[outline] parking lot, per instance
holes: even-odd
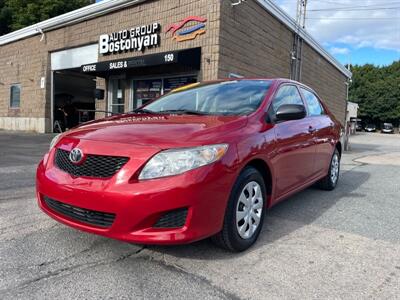
[[[331,192],[322,191],[312,187],[275,206],[268,214],[263,230],[256,245],[244,253],[234,254],[218,249],[207,240],[184,246],[164,247],[134,245],[112,240],[78,231],[55,222],[38,209],[35,198],[35,168],[42,155],[47,149],[51,136],[0,132],[0,299],[36,298],[45,299],[109,298],[136,299],[309,299],[334,298],[357,299],[398,299],[400,294],[400,135],[388,135],[359,133],[351,139],[351,150],[344,155],[342,162],[341,178],[337,189]]]

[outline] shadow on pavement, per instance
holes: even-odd
[[[240,253],[230,253],[216,247],[208,240],[196,242],[189,245],[173,246],[149,246],[148,248],[154,251],[174,256],[178,258],[190,258],[204,260],[229,259],[235,256],[243,256],[250,251],[252,252],[286,236],[292,232],[306,225],[311,224],[339,201],[346,197],[365,197],[361,194],[353,192],[370,178],[370,174],[366,172],[351,171],[342,174],[339,184],[335,190],[329,192],[320,190],[315,187],[311,187],[279,203],[269,210],[265,220],[263,229],[256,244],[247,251]]]
[[[350,146],[349,151],[346,152],[346,154],[359,154],[363,153],[368,152],[380,151],[381,146],[379,145],[364,144],[358,143],[351,143]]]

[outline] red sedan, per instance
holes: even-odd
[[[338,182],[341,151],[341,126],[313,90],[300,83],[283,79],[242,79],[199,83],[179,88],[134,112],[90,122],[55,137],[48,152],[37,168],[37,197],[40,208],[57,221],[81,230],[129,242],[148,244],[183,244],[210,237],[219,245],[232,251],[243,251],[255,242],[261,230],[266,210],[285,198],[315,183],[326,190],[333,190]]]

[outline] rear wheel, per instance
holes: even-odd
[[[265,199],[265,186],[263,178],[259,172],[254,167],[246,167],[239,176],[234,186],[229,199],[224,219],[223,229],[212,238],[213,242],[223,248],[236,252],[243,251],[250,247],[257,239],[261,231],[264,219]]]
[[[339,179],[340,169],[340,154],[339,152],[336,148],[332,156],[327,176],[322,179],[318,182],[318,184],[321,189],[328,190],[333,190],[336,186]]]

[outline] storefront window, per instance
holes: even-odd
[[[181,77],[163,78],[152,79],[142,80],[136,80],[133,82],[134,92],[134,98],[133,107],[134,109],[140,107],[144,105],[148,102],[161,96],[169,92],[174,89],[182,86],[188,84],[193,83],[197,81],[197,76],[179,76]]]
[[[163,94],[165,94],[176,88],[192,83],[194,83],[197,81],[197,77],[193,76],[186,76],[184,77],[180,77],[168,78],[164,79],[164,90]]]
[[[148,102],[153,99],[157,98],[161,96],[162,88],[162,80],[160,79],[154,79],[150,80],[139,80],[135,81],[134,86],[134,104],[135,108],[140,107]]]

